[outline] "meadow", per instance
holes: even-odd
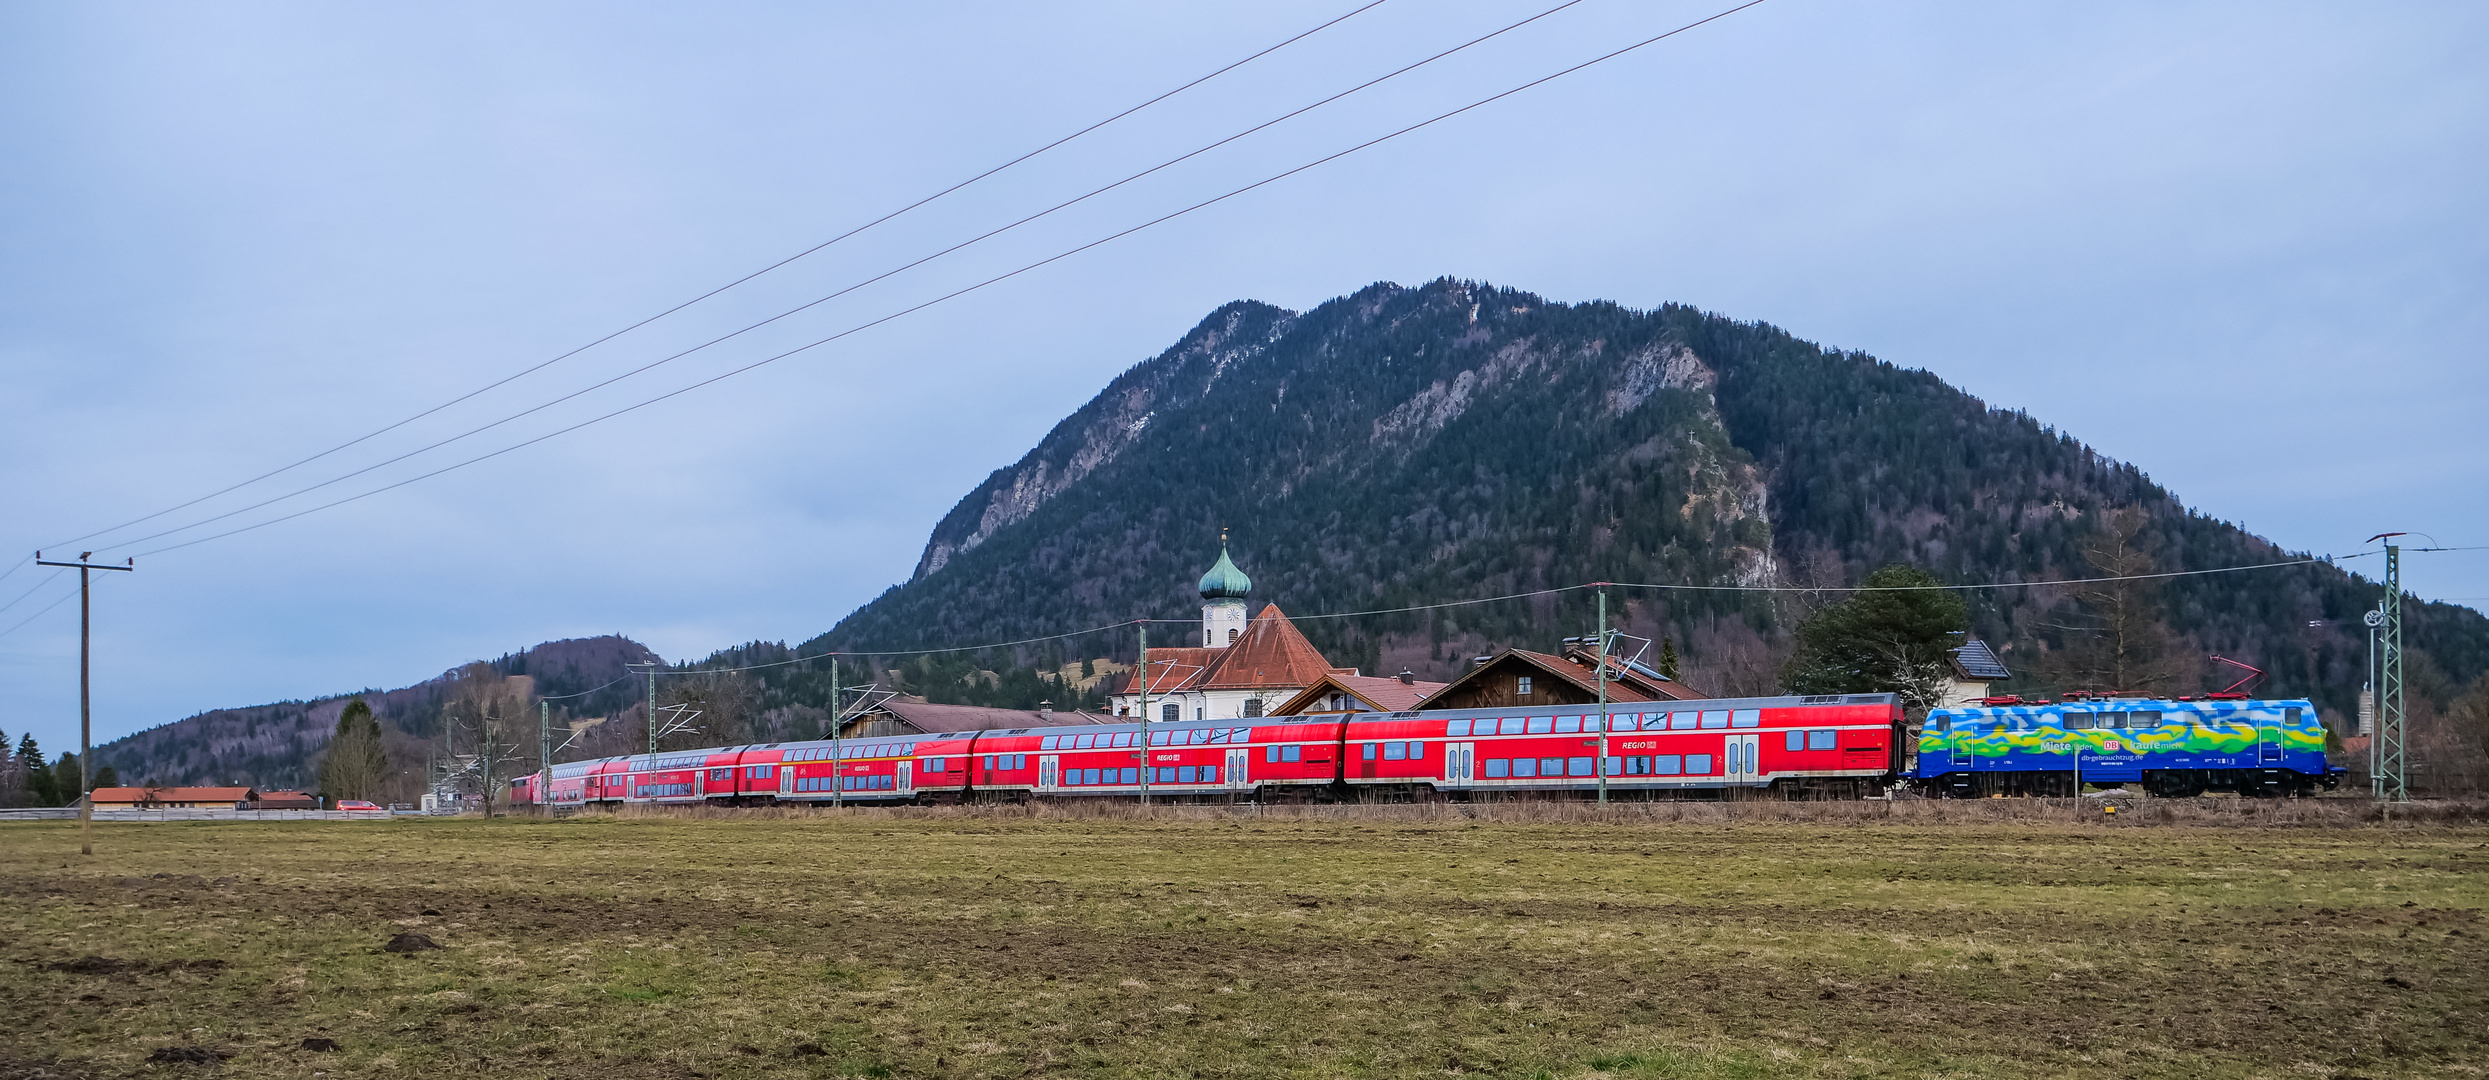
[[[77,855],[75,822],[0,823],[0,1079],[91,1076],[416,1077],[2449,1077],[2489,1071],[2489,833],[2474,813],[2395,819],[2344,807],[2083,818],[2028,804],[1813,812],[1758,808],[1313,808],[1286,812],[949,810],[324,823],[98,825],[96,857]]]

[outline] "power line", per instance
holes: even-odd
[[[1476,605],[1602,588],[1695,590],[1780,593],[1789,592],[1852,592],[1950,591],[2034,587],[2151,579],[2330,564],[2335,557],[2312,558],[2208,569],[2073,579],[1922,586],[1857,586],[1816,588],[1777,586],[1707,586],[1590,582],[1494,596],[1360,611],[1287,615],[1292,622],[1414,612]],[[1058,634],[973,645],[915,649],[867,649],[845,648],[779,661],[723,668],[680,666],[670,673],[689,674],[705,672],[726,673],[781,667],[827,657],[909,656],[983,651],[1067,639],[1145,624],[1185,625],[1199,621],[1191,619],[1139,618]],[[2340,558],[2358,557],[2376,552],[2364,552]]]
[[[47,605],[4,630],[0,630],[0,637],[4,637],[31,623],[68,600],[79,595],[75,589],[64,594]],[[108,578],[102,580],[113,580]]]
[[[473,398],[669,316],[873,228],[997,174],[1380,5],[1387,0],[1372,0],[1347,12],[1073,132],[764,267],[561,354],[401,420],[279,468],[178,505],[50,546],[65,546],[183,509],[272,477],[346,449]]]
[[[164,531],[108,545],[101,550],[115,550],[144,543],[263,508],[429,452],[577,398],[702,351],[1016,229],[1233,142],[1412,71],[1574,6],[1583,0],[1565,0],[1555,6],[1319,100],[978,235],[933,252],[751,324],[488,423],[364,467],[280,495]]]
[[[1410,133],[1755,6],[1766,0],[1751,1],[1419,122],[1048,257],[849,328],[820,339],[642,401],[494,451],[348,497],[242,527],[141,553],[152,555],[247,532],[369,497],[476,463],[608,420],[830,343],[859,332],[971,293],[1208,207]],[[132,541],[106,549],[118,549],[141,541]]]
[[[0,612],[4,612],[22,602],[28,597],[59,578],[62,571],[55,570],[52,575],[39,581],[25,592],[6,604],[0,604]]]

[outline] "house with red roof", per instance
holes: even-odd
[[[1199,582],[1204,603],[1201,646],[1151,647],[1138,668],[1123,677],[1110,699],[1117,716],[1140,716],[1145,708],[1151,721],[1235,719],[1265,716],[1328,676],[1357,677],[1357,669],[1332,666],[1274,603],[1248,618],[1245,600],[1252,582],[1232,561],[1223,539],[1220,557]]]

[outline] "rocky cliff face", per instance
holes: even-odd
[[[1293,313],[1250,301],[1230,304],[1214,313],[1168,352],[1130,370],[1057,427],[1016,465],[995,472],[936,526],[913,576],[919,580],[945,567],[954,555],[974,548],[1001,529],[1024,520],[1047,501],[1110,463],[1139,440],[1162,410],[1173,412],[1197,403],[1233,364],[1266,348],[1294,319]]]
[[[1671,305],[1643,312],[1605,303],[1566,304],[1479,283],[1442,280],[1415,289],[1381,283],[1298,314],[1247,301],[1221,307],[1167,352],[1129,369],[1022,458],[972,491],[933,533],[915,575],[805,647],[888,651],[1036,637],[1145,617],[1187,620],[1196,610],[1190,588],[1225,526],[1264,598],[1298,614],[1360,612],[1519,594],[1593,581],[1697,586],[1844,585],[1889,562],[1909,562],[1961,583],[2083,576],[2082,546],[2108,508],[2138,506],[2150,517],[2143,543],[2163,569],[2236,566],[2284,557],[2271,543],[2195,513],[2133,466],[2107,459],[2022,412],[1993,409],[1928,373],[1802,341],[1778,329]],[[2264,689],[2345,706],[2356,691],[2364,641],[2345,628],[2374,600],[2372,587],[2333,567],[2175,579],[2161,589],[2166,619],[2189,651],[2247,657],[2275,673]],[[1589,594],[1573,592],[1442,609],[1306,621],[1305,630],[1339,662],[1447,677],[1477,648],[1537,644],[1590,629]],[[1770,691],[1779,647],[1804,600],[1728,591],[1615,589],[1620,618],[1636,634],[1674,636],[1713,690]],[[1973,627],[2023,669],[2062,640],[2067,596],[2047,588],[1976,593]],[[2420,647],[2459,684],[2489,667],[2489,623],[2468,610],[2433,604],[2412,609]],[[1128,631],[1061,644],[1066,656],[1129,652]],[[1153,630],[1154,642],[1185,634],[1180,622]]]
[[[1212,557],[1220,528],[1232,530],[1240,558],[1278,573],[1266,595],[1292,608],[1373,607],[1449,589],[1522,592],[1577,580],[1596,566],[1724,583],[1774,581],[1767,476],[1729,437],[1714,397],[1721,375],[1659,319],[1609,306],[1567,307],[1508,290],[1445,280],[1418,289],[1381,284],[1301,314],[1250,302],[1219,309],[1168,351],[1127,371],[1013,466],[996,472],[936,527],[913,580],[852,617],[835,635],[843,647],[991,638],[1146,615],[1182,618],[1194,603],[1184,587]],[[1383,631],[1334,635],[1331,644],[1380,662]]]

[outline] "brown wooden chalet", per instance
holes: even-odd
[[[1448,684],[1415,680],[1412,673],[1404,671],[1397,678],[1328,673],[1269,713],[1274,716],[1368,712],[1396,712],[1414,709],[1428,697],[1444,688]]]
[[[1563,656],[1513,649],[1482,660],[1471,670],[1414,706],[1421,709],[1528,708],[1592,704],[1598,701],[1598,660],[1593,650],[1570,645]],[[1701,696],[1678,682],[1612,655],[1607,661],[1607,697],[1610,702],[1690,700]]]
[[[845,738],[876,738],[1112,723],[1118,722],[1114,717],[1080,711],[1056,711],[1049,706],[1028,710],[962,705],[937,704],[911,697],[893,697],[850,719],[841,734]]]

